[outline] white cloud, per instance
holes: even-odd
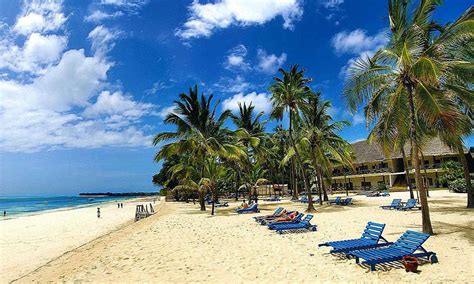
[[[146,90],[145,89],[145,94],[152,95],[156,94],[157,93],[162,90],[172,88],[173,86],[174,80],[169,80],[168,83],[166,83],[162,81],[157,81],[153,83],[151,88]]]
[[[14,25],[10,27],[6,24],[0,24],[0,29],[4,31],[0,35],[0,68],[8,69],[14,72],[29,72],[35,74],[42,73],[47,66],[58,61],[67,44],[67,36],[61,35],[51,34],[64,28],[65,22],[67,20],[62,11],[62,1],[25,1],[18,16]]]
[[[344,3],[344,0],[324,0],[323,2],[322,0],[322,5],[326,8],[331,9],[335,9],[337,8]]]
[[[25,41],[23,47],[17,46],[13,40],[9,38],[0,39],[0,68],[4,68],[9,69],[15,72],[22,72],[41,73],[44,68],[53,63],[57,62],[67,45],[67,38],[63,36],[53,35],[42,35],[38,33],[31,33]]]
[[[286,61],[287,57],[286,53],[282,53],[279,57],[274,54],[267,54],[266,50],[259,49],[257,52],[258,63],[257,68],[261,72],[269,74],[273,74],[277,72],[278,68],[282,66]]]
[[[356,113],[352,115],[352,125],[357,125],[361,124],[365,122],[365,116],[363,114],[359,113]]]
[[[175,108],[175,106],[167,106],[169,107],[164,107],[158,112],[158,116],[163,119],[165,119],[168,114],[173,113],[173,112]]]
[[[237,94],[227,99],[222,102],[222,106],[224,109],[228,109],[232,111],[238,111],[239,107],[238,106],[239,103],[243,104],[245,102],[248,106],[251,102],[254,107],[255,105],[255,110],[259,112],[264,111],[265,113],[269,113],[272,107],[271,100],[271,96],[265,93],[261,93],[257,94],[255,91],[246,95],[242,93]]]
[[[92,50],[97,54],[101,56],[109,52],[115,45],[115,40],[119,38],[122,34],[122,32],[115,30],[111,30],[104,26],[102,25],[96,27],[89,33],[88,38],[92,43]]]
[[[350,75],[356,61],[361,58],[370,57],[379,49],[385,46],[388,41],[385,31],[382,31],[372,36],[367,35],[365,30],[357,29],[351,32],[343,31],[333,36],[331,44],[334,48],[336,53],[341,54],[352,54],[357,56],[349,59],[345,65],[341,68],[340,75],[341,77],[346,78]]]
[[[28,39],[25,43],[23,52],[26,60],[31,62],[47,64],[57,61],[62,53],[66,46],[67,42],[66,38],[62,36],[52,35],[48,35],[44,36],[40,34],[36,33],[32,33]]]
[[[104,20],[106,20],[116,18],[124,15],[125,14],[121,11],[117,11],[113,13],[109,13],[99,10],[95,10],[90,14],[85,17],[84,20],[88,22],[99,23]]]
[[[226,61],[224,65],[226,69],[231,70],[241,70],[245,71],[250,69],[250,65],[247,61],[246,63],[245,57],[247,56],[247,49],[244,44],[240,44],[235,47],[229,50],[228,54],[226,58]]]
[[[148,3],[150,1],[148,0],[100,0],[99,4],[106,5],[114,6],[118,7],[132,9],[138,9],[142,7]]]
[[[201,4],[198,0],[194,0],[188,8],[190,12],[190,16],[184,24],[182,28],[176,31],[176,35],[184,39],[204,37],[210,37],[215,30],[227,28],[232,25],[246,26],[263,24],[277,17],[281,16],[284,20],[283,27],[286,29],[293,29],[295,21],[299,20],[303,13],[302,0],[261,0],[257,1],[253,0],[217,0],[213,3]]]
[[[19,34],[26,35],[36,32],[44,32],[55,31],[62,28],[67,19],[62,12],[62,1],[59,0],[55,1],[29,1],[25,3],[20,14],[17,19],[16,23],[12,29]]]
[[[123,116],[127,118],[139,118],[151,112],[153,105],[145,103],[136,102],[130,97],[125,96],[119,91],[112,93],[108,91],[102,91],[97,98],[96,102],[85,109],[83,113],[85,117],[97,117],[101,116],[106,115],[110,116],[117,115]]]
[[[377,49],[383,46],[388,42],[387,37],[384,31],[380,32],[373,36],[369,36],[365,30],[357,29],[351,32],[344,31],[340,32],[333,36],[331,43],[337,53],[341,54],[346,53],[359,54],[363,52],[370,51]]]
[[[13,72],[12,77],[0,75],[0,151],[19,152],[29,152],[62,148],[94,148],[106,146],[150,146],[151,138],[145,131],[146,125],[141,125],[142,118],[149,115],[155,115],[153,105],[134,101],[132,97],[123,95],[121,91],[111,92],[103,91],[105,87],[110,86],[107,82],[107,73],[113,65],[106,56],[118,34],[101,26],[90,37],[95,52],[94,56],[86,56],[83,49],[73,49],[65,51],[68,37],[51,32],[62,30],[62,25],[56,25],[58,17],[51,14],[62,10],[62,1],[31,1],[25,3],[17,22],[12,28],[3,26],[9,31],[0,35],[0,72],[7,69]],[[53,24],[43,24],[39,27],[25,24],[30,11],[42,15],[43,19],[53,19]],[[23,46],[16,46],[14,37],[27,35]]]
[[[213,83],[212,89],[216,89],[216,91],[226,93],[239,93],[244,91],[248,89],[253,86],[248,82],[246,81],[244,77],[238,75],[234,78],[230,78],[226,77],[220,78],[219,82],[214,84]]]

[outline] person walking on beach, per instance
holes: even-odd
[[[5,218],[6,214],[6,210],[4,210],[3,215]]]
[[[100,208],[97,208],[97,217],[100,218],[101,212],[100,213]]]
[[[123,203],[120,203],[121,208],[123,208]]]
[[[117,203],[118,208],[120,208],[120,203]]]

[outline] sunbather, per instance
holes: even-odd
[[[239,209],[244,209],[249,208],[249,206],[244,199],[242,203],[238,208]]]
[[[299,213],[296,211],[295,211],[291,213],[290,214],[279,217],[273,220],[268,220],[270,221],[266,222],[267,224],[272,223],[284,222],[293,221]]]
[[[273,214],[261,216],[253,217],[257,220],[269,219],[281,217],[287,215],[288,215],[288,211],[285,209],[284,209],[280,211],[280,213]]]

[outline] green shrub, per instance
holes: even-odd
[[[377,191],[386,191],[387,189],[387,188],[386,184],[382,183],[379,183],[377,186]]]
[[[448,186],[450,191],[452,191],[458,193],[466,193],[466,183],[464,179],[463,178],[459,178],[450,182]]]

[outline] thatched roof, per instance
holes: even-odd
[[[367,140],[362,140],[351,144],[353,148],[355,156],[355,163],[381,162],[382,161],[388,160],[380,146],[378,144],[374,143],[369,144]],[[443,143],[441,141],[438,137],[426,141],[422,149],[423,154],[425,157],[432,156],[457,155],[457,151],[455,149],[451,149]],[[391,154],[390,159],[402,158],[402,154],[399,152]],[[407,143],[405,146],[405,152],[407,156],[409,155],[411,150],[411,146]],[[465,153],[468,153],[468,151],[465,147]]]

